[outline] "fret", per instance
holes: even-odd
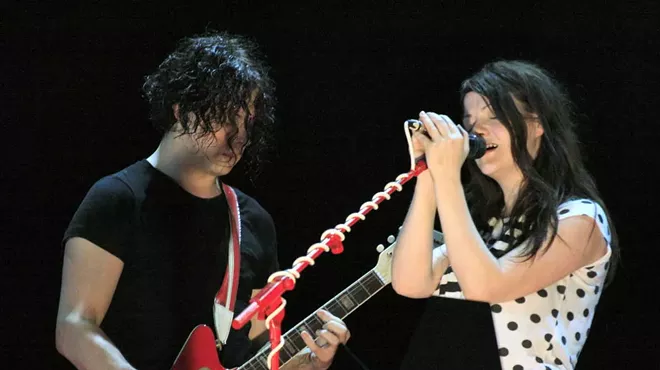
[[[314,325],[314,323],[307,320],[303,320],[301,324],[307,332],[313,335],[315,335],[315,333],[318,328],[319,327],[315,328]]]
[[[346,316],[349,311],[348,311],[340,304],[336,298],[332,299],[332,300],[322,307],[325,310],[329,312],[333,315],[342,318]]]
[[[304,320],[305,325],[310,329],[310,333],[313,334],[318,330],[319,330],[323,327],[324,323],[316,314],[313,314],[313,315]]]
[[[263,368],[268,369],[267,358],[267,354],[265,355],[260,357],[258,362],[259,366]]]
[[[363,283],[360,279],[357,284],[356,284],[354,288],[350,289],[350,291],[352,295],[358,303],[361,303],[367,300],[371,295],[365,285],[367,283]]]
[[[347,313],[351,312],[356,306],[357,308],[357,304],[354,300],[354,299],[349,292],[340,295],[338,299],[336,301],[345,309]]]
[[[296,347],[293,344],[290,338],[285,338],[285,344],[283,347],[284,350],[286,347],[287,355],[287,360],[291,358],[297,354],[297,353],[301,350]]]
[[[256,356],[240,367],[238,368],[241,370],[268,370],[268,367],[264,367],[262,364],[260,356]]]
[[[296,348],[300,350],[302,350],[306,346],[300,334],[304,329],[302,327],[298,327],[295,332],[291,334],[291,341],[295,347]],[[309,333],[312,334],[314,333]]]
[[[371,271],[368,275],[368,278],[361,279],[360,281],[363,285],[368,293],[372,295],[378,292],[385,285],[375,271]]]
[[[291,353],[290,346],[287,346],[288,342],[283,337],[284,346],[281,348],[280,353],[280,358],[285,360],[283,361],[285,361],[289,359],[295,355],[295,353]]]

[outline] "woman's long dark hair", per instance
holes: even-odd
[[[155,72],[147,76],[143,85],[144,95],[149,103],[152,123],[162,133],[169,132],[177,122],[184,128],[182,134],[195,134],[200,139],[208,138],[210,134],[223,127],[228,129],[227,143],[235,156],[237,154],[233,144],[238,130],[237,116],[240,108],[246,112],[244,124],[246,128],[248,139],[244,145],[247,165],[256,171],[260,156],[269,145],[274,121],[275,89],[274,83],[269,76],[269,68],[265,63],[257,43],[243,36],[234,35],[223,32],[208,32],[202,35],[182,39],[174,50],[159,66]],[[172,108],[174,104],[179,104],[179,120],[177,121]],[[254,110],[250,110],[250,101],[255,90],[257,94],[253,102]],[[195,119],[190,121],[188,113],[192,113]]]
[[[461,103],[468,92],[475,92],[487,98],[490,106],[498,120],[505,126],[511,136],[511,148],[513,159],[525,176],[517,199],[508,217],[511,221],[519,220],[523,215],[525,221],[520,229],[523,233],[517,243],[529,240],[522,256],[531,258],[539,253],[550,232],[551,243],[557,235],[558,221],[557,209],[560,204],[572,198],[588,198],[599,204],[606,214],[610,226],[612,254],[606,284],[611,281],[619,258],[618,239],[611,219],[598,191],[594,180],[586,169],[582,158],[576,133],[572,104],[563,88],[547,71],[532,63],[524,61],[496,61],[486,65],[474,75],[463,82],[460,89]],[[468,161],[466,165],[469,177],[466,187],[466,195],[473,217],[478,228],[485,229],[489,218],[503,216],[504,198],[501,189],[494,180],[482,174],[474,161]],[[537,157],[533,159],[527,149],[527,125],[525,120],[530,114],[536,114],[544,131]],[[519,112],[514,102],[514,98],[522,104],[524,112]]]

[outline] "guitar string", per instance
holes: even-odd
[[[341,303],[339,303],[339,297],[348,295],[352,298],[360,290],[365,291],[368,295],[365,301],[375,294],[385,285],[376,272],[372,270],[362,278],[350,285],[345,291],[347,293],[341,293],[335,298],[328,302],[327,306],[325,305],[321,308],[332,312],[339,308],[340,308],[348,314],[351,309],[347,311]],[[261,365],[262,361],[266,355],[266,352],[270,351],[270,347],[265,347],[256,354],[256,355],[243,365],[239,369],[250,370],[244,366],[251,366],[255,362]],[[296,327],[313,324],[307,320],[313,319],[316,323],[319,320],[316,315],[311,315],[299,323]],[[288,338],[295,335],[300,336],[299,332],[295,331],[290,331],[284,334],[284,340],[288,342],[292,342],[294,338]],[[377,281],[380,285],[374,293],[370,292],[367,286],[373,289],[372,284]],[[366,286],[360,284],[363,279]],[[291,358],[296,354],[289,355],[287,350],[287,354]]]
[[[340,293],[337,297],[348,294],[352,296],[360,290],[366,291],[369,297],[373,295],[368,289],[360,284],[360,279],[347,288],[344,293]],[[365,286],[366,285],[373,289],[372,284],[377,281],[382,284],[381,279],[372,270],[367,276],[363,277]],[[322,307],[332,312],[341,307],[344,312],[347,312],[339,302],[338,304],[338,298],[335,298]],[[307,327],[311,327],[314,323],[320,323],[315,315],[311,315],[295,327],[305,324]],[[249,362],[256,360],[258,361],[266,354],[262,352],[269,350],[266,346],[258,355]],[[284,337],[289,337],[295,335],[299,335],[299,332],[291,331]],[[315,322],[310,322],[311,318]],[[378,289],[382,288],[383,285],[381,285]],[[286,340],[290,342],[292,340]]]

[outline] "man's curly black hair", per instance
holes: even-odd
[[[183,134],[196,134],[200,139],[222,128],[227,128],[227,143],[231,149],[239,128],[238,113],[241,108],[245,110],[245,125],[248,137],[245,146],[246,163],[255,170],[261,160],[260,156],[268,146],[274,121],[275,87],[268,74],[270,69],[265,63],[256,43],[244,36],[234,35],[224,32],[213,32],[182,39],[174,51],[161,63],[156,71],[145,78],[143,89],[146,98],[150,105],[151,120],[156,129],[163,133],[170,131],[177,122],[173,108],[174,103],[179,105],[179,122],[183,129]],[[249,108],[250,99],[256,90],[256,97],[253,103],[253,112]],[[191,120],[190,113],[196,118]]]

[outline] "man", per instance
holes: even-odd
[[[251,297],[265,285],[269,275],[278,270],[275,229],[272,218],[254,199],[221,183],[218,178],[228,174],[246,152],[252,161],[258,160],[258,150],[265,146],[273,119],[274,88],[255,45],[242,37],[221,33],[185,39],[146,81],[143,88],[150,105],[153,124],[163,133],[160,145],[150,156],[96,182],[91,188],[75,214],[64,236],[65,249],[62,284],[55,341],[59,352],[80,369],[166,369],[171,367],[191,330],[201,323],[215,328],[213,301],[228,271],[232,227],[231,198],[235,194],[240,222],[240,274],[234,312],[243,311]],[[309,333],[303,336],[307,348],[292,359],[283,369],[325,369],[330,366],[338,345],[347,341],[350,334],[342,321],[326,312],[318,315],[326,323],[318,335],[326,344],[320,347]],[[269,339],[265,324],[255,318],[240,331],[231,331],[220,353],[223,367],[237,367]]]

